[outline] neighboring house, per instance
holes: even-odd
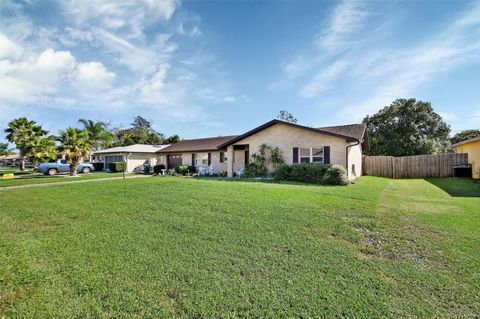
[[[456,153],[467,153],[469,162],[472,166],[472,177],[475,179],[480,179],[480,137],[476,137],[452,145]]]
[[[156,145],[134,144],[134,145],[119,147],[115,147],[94,152],[93,157],[94,162],[104,162],[104,169],[107,170],[110,162],[126,162],[126,172],[133,172],[135,168],[143,166],[144,164],[155,165],[157,162],[157,152],[169,146],[170,145]]]
[[[251,154],[258,152],[260,144],[266,144],[278,147],[282,152],[284,160],[286,164],[314,162],[328,164],[338,164],[348,168],[348,176],[350,180],[362,175],[362,155],[363,149],[368,147],[368,141],[365,124],[360,124],[315,128],[303,126],[279,120],[272,120],[244,134],[237,136],[216,137],[181,141],[159,151],[159,162],[165,164],[169,169],[179,165],[212,166],[215,173],[226,172],[229,177],[234,177],[234,173],[244,168],[250,160]]]

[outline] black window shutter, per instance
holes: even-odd
[[[208,165],[211,165],[211,153],[208,153]]]
[[[191,165],[194,166],[195,166],[195,153],[192,153],[191,161]]]
[[[293,148],[293,163],[298,163],[299,151],[299,149],[297,148]]]
[[[220,163],[223,163],[224,161],[224,152],[220,152]]]
[[[325,146],[323,147],[324,159],[324,164],[330,164],[330,146]]]

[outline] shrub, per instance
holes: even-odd
[[[285,181],[290,179],[291,171],[291,166],[283,164],[284,165],[280,165],[276,170],[273,175],[274,179],[278,180],[282,180]]]
[[[195,173],[196,171],[195,166],[181,165],[176,167],[175,166],[175,170],[177,174],[182,175],[187,175],[187,174],[191,175]]]
[[[176,169],[168,169],[167,172],[168,175],[172,176],[176,176],[178,175],[175,170]]]
[[[244,172],[244,176],[248,178],[255,177],[260,177],[267,176],[268,172],[266,167],[262,165],[258,165],[254,162],[246,165],[245,164]]]
[[[103,171],[104,169],[104,163],[102,162],[98,162],[96,163],[92,163],[93,167],[94,165],[94,170],[97,171]]]
[[[163,164],[158,164],[153,167],[153,172],[156,174],[160,174],[162,169],[166,169],[166,166]]]
[[[109,170],[112,172],[122,172],[124,171],[125,163],[123,162],[111,162],[113,163],[109,163]]]
[[[294,181],[314,184],[337,185],[347,185],[348,182],[346,170],[341,166],[337,165],[329,165],[312,163],[310,164],[304,164],[282,165],[278,167],[274,174],[275,180]]]
[[[325,184],[330,185],[347,185],[348,181],[347,172],[343,166],[337,165],[333,165],[327,169],[324,175],[324,176],[323,180]]]

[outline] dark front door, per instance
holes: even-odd
[[[178,166],[182,165],[182,155],[168,155],[167,159],[167,163],[168,169],[174,168]]]

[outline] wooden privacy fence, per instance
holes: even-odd
[[[418,178],[441,177],[452,177],[454,172],[453,168],[453,164],[460,163],[464,163],[468,162],[468,154],[464,153],[453,154],[452,152],[447,154],[429,155],[422,155],[398,157],[386,156],[363,156],[363,174],[365,175],[395,178]]]

